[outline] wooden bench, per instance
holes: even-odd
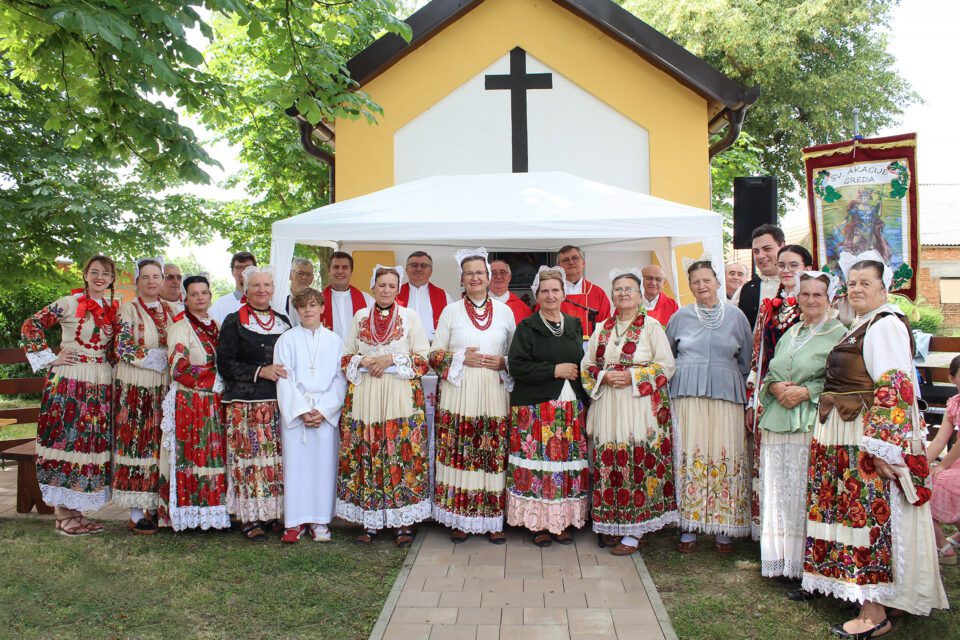
[[[35,460],[36,442],[34,438],[0,440],[0,460],[8,460],[18,463],[17,482],[17,513],[28,513],[35,508],[40,515],[53,513],[54,509],[43,502],[36,474]],[[0,379],[0,397],[24,393],[41,393],[45,384],[45,377]],[[12,419],[19,423],[36,423],[39,415],[39,406],[0,410],[0,419]],[[27,362],[24,352],[20,349],[9,349],[0,349],[0,364],[13,365]]]
[[[945,411],[946,400],[957,393],[957,389],[949,380],[949,362],[941,366],[929,366],[921,365],[917,367],[920,377],[920,384],[921,398],[927,405],[924,411],[924,416],[930,428],[928,438],[932,439],[937,429],[942,422]],[[960,337],[931,337],[929,353],[960,353]]]

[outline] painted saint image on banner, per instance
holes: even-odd
[[[907,177],[905,165],[899,162],[871,162],[819,170],[813,183],[816,196],[815,208],[818,220],[817,231],[827,266],[834,271],[840,252],[846,251],[855,255],[872,249],[877,251],[895,271],[904,262],[910,263],[909,207],[905,196]]]

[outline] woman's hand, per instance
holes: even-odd
[[[258,378],[260,378],[275,382],[281,378],[287,378],[287,374],[283,365],[281,364],[274,364],[261,367],[257,375]]]
[[[478,347],[469,347],[465,350],[464,365],[466,366],[476,368],[484,368],[484,355],[480,353]]]
[[[75,350],[67,348],[63,348],[60,352],[50,366],[69,365],[78,364],[80,361],[79,353]]]
[[[791,409],[810,399],[809,392],[805,387],[797,385],[791,385],[782,392],[779,398],[779,403],[787,409]]]
[[[895,466],[876,456],[873,456],[873,460],[877,473],[883,478],[892,480],[896,478]],[[896,466],[902,466],[901,464]]]
[[[579,368],[576,364],[570,363],[563,363],[555,365],[554,377],[557,378],[572,381],[576,380],[579,375]]]
[[[370,374],[375,378],[381,378],[384,374],[386,369],[393,364],[393,357],[390,355],[384,355],[376,357],[369,357],[370,362],[368,364],[364,365]]]
[[[752,435],[754,432],[755,412],[754,408],[750,407],[745,410],[744,423],[745,428],[747,433]],[[771,387],[771,394],[772,392],[772,385]]]
[[[615,388],[623,388],[632,385],[632,378],[629,371],[608,371],[603,375],[602,383]]]

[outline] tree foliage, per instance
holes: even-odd
[[[853,109],[860,109],[860,133],[867,136],[894,123],[904,107],[918,98],[896,70],[894,57],[886,50],[893,0],[619,0],[627,9],[746,87],[761,84],[763,94],[747,115],[744,130],[752,135],[762,170],[778,177],[781,197],[803,190],[802,147],[852,138]],[[727,185],[714,183],[715,194]]]

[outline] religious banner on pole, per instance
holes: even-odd
[[[816,264],[842,276],[836,262],[841,252],[846,251],[855,255],[872,249],[877,251],[896,273],[892,290],[913,300],[916,296],[916,274],[919,258],[919,246],[916,153],[916,133],[881,138],[863,139],[804,148],[803,155],[806,171],[808,202],[813,241],[812,252]]]

